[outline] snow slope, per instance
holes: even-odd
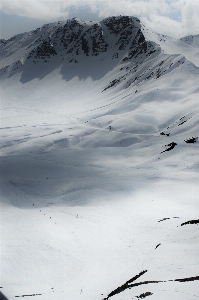
[[[199,46],[199,35],[193,35],[195,36],[191,35],[193,36],[187,36],[180,39],[181,41],[187,44],[192,46],[193,47],[198,48]]]
[[[86,22],[76,19],[46,25],[32,32],[21,34],[1,43],[1,210],[0,235],[1,239],[0,282],[1,292],[9,299],[65,299],[84,300],[121,299],[197,299],[199,294],[198,219],[199,210],[198,201],[199,190],[198,181],[199,162],[198,155],[199,110],[198,106],[199,58],[196,44],[170,38],[148,31],[136,18],[124,17],[112,17],[99,22]]]

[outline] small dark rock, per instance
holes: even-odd
[[[180,225],[183,226],[189,224],[198,224],[199,222],[199,220],[192,220],[185,222]]]
[[[147,297],[148,296],[152,295],[154,293],[148,292],[142,294],[139,296],[135,296],[139,299],[142,299]]]
[[[166,146],[170,147],[165,150],[161,152],[161,153],[172,150],[177,144],[178,143],[172,142],[169,144],[164,146],[168,147]]]
[[[156,249],[162,244],[158,243],[160,244],[156,245],[155,249]]]
[[[192,138],[185,140],[183,140],[187,143],[195,143],[197,141],[198,137],[192,137]]]

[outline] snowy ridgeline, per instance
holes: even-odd
[[[27,299],[61,300],[70,299],[96,300],[109,299],[113,300],[148,299],[197,299],[199,292],[198,222],[199,216],[198,196],[199,192],[198,179],[199,164],[198,159],[199,115],[198,102],[199,84],[199,59],[198,36],[186,37],[178,40],[151,32],[141,24],[137,18],[123,17],[112,17],[99,22],[83,22],[77,19],[45,25],[32,32],[18,35],[6,41],[1,39],[1,174],[1,230],[1,261],[0,292],[10,299],[22,298]]]

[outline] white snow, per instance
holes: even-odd
[[[184,141],[199,135],[198,103],[199,85],[199,71],[196,61],[196,49],[181,41],[174,41],[168,38],[165,44],[164,54],[150,60],[141,66],[139,75],[146,71],[138,85],[134,84],[125,89],[126,80],[102,92],[109,83],[122,74],[121,67],[132,67],[131,63],[118,60],[116,64],[110,59],[101,62],[101,57],[90,57],[76,65],[62,65],[48,72],[41,78],[27,72],[31,80],[23,81],[20,72],[8,78],[4,76],[1,81],[1,163],[0,260],[0,291],[11,300],[24,295],[23,299],[60,300],[101,300],[144,270],[148,271],[134,282],[157,281],[163,282],[139,285],[114,295],[110,299],[131,300],[146,292],[152,293],[148,299],[197,299],[199,295],[198,281],[180,282],[173,280],[198,276],[199,262],[198,249],[199,245],[198,232],[198,224],[188,224],[181,227],[182,223],[199,218],[199,207],[198,203],[199,185],[198,139],[195,143],[186,143]],[[154,68],[161,59],[165,59],[166,74],[157,79],[145,80],[148,68]],[[173,56],[180,54],[184,63],[168,69]],[[172,141],[178,144],[172,150],[163,152]],[[42,63],[38,63],[42,70],[46,70]],[[129,74],[129,81],[135,75]]]

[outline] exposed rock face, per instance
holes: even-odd
[[[88,68],[87,76],[91,76],[90,71],[93,64],[96,72],[100,74],[101,78],[109,71],[120,64],[120,69],[121,73],[114,78],[109,82],[104,84],[103,92],[116,87],[119,85],[122,89],[135,87],[135,93],[137,93],[137,87],[152,80],[156,80],[170,72],[185,62],[185,58],[181,55],[166,55],[162,50],[159,44],[147,38],[146,30],[137,18],[126,16],[120,16],[116,17],[109,17],[99,22],[89,21],[82,21],[76,18],[69,20],[45,25],[30,32],[16,35],[8,40],[0,40],[0,51],[1,59],[0,76],[5,77],[10,77],[17,73],[21,73],[21,80],[23,83],[33,79],[43,77],[53,70],[59,67],[61,68],[60,73],[66,78],[66,73],[70,65],[75,65],[77,70],[80,63],[84,70]],[[30,69],[32,74],[30,77]]]
[[[48,24],[29,33],[26,33],[15,36],[8,40],[0,40],[0,46],[1,54],[6,57],[18,52],[22,47],[26,54],[26,59],[32,59],[36,64],[38,60],[48,60],[54,56],[60,56],[66,58],[68,62],[75,60],[78,61],[86,57],[99,56],[100,54],[111,53],[111,57],[114,58],[121,59],[121,53],[123,56],[123,60],[125,61],[144,53],[149,55],[155,50],[156,46],[154,43],[147,42],[141,30],[140,21],[136,18],[125,16],[113,17],[107,18],[100,22],[84,22],[76,18],[64,22],[60,22],[52,24]]]
[[[50,58],[52,56],[57,55],[57,53],[54,48],[53,44],[51,42],[50,37],[49,40],[43,41],[37,48],[32,50],[27,58],[32,58],[30,57],[45,59],[46,57]]]

